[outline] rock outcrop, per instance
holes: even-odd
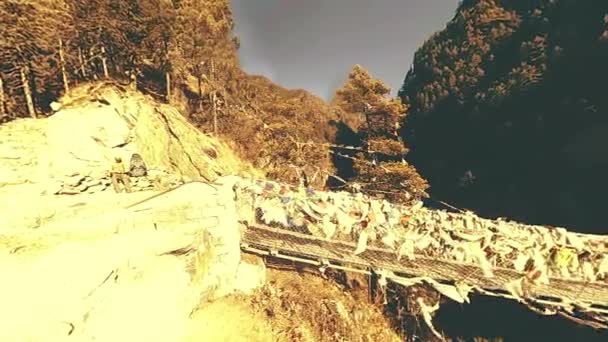
[[[62,182],[58,183],[56,188],[49,191],[54,194],[59,194],[72,195],[82,193],[87,193],[91,194],[107,190],[109,189],[113,191],[111,184],[111,177],[107,174],[101,174],[95,175],[91,174],[87,175],[81,173],[77,173],[72,175],[64,177]],[[150,170],[146,176],[136,177],[130,177],[130,184],[132,191],[160,190],[164,190],[184,184],[184,178],[161,170]]]
[[[203,302],[238,291],[250,291],[255,286],[243,286],[251,279],[263,279],[264,269],[240,260],[240,228],[237,217],[232,186],[234,179],[222,175],[253,171],[223,143],[198,131],[175,109],[115,84],[98,84],[76,88],[54,106],[55,114],[47,119],[21,119],[0,126],[0,249],[0,269],[4,272],[0,300],[1,341],[186,341],[190,316]],[[121,156],[127,165],[133,153],[141,154],[148,169],[147,176],[131,177],[132,193],[114,194],[108,174],[110,163],[115,156]],[[215,182],[209,185],[198,180]]]
[[[85,219],[79,218],[43,228],[51,232],[63,231],[71,236],[71,241],[56,246],[42,256],[22,260],[11,256],[0,258],[0,267],[5,275],[0,296],[0,320],[4,323],[0,335],[1,341],[61,341],[65,340],[94,341],[183,341],[190,313],[203,302],[234,292],[244,282],[237,277],[248,276],[254,278],[255,274],[242,271],[248,266],[240,261],[240,231],[230,182],[220,180],[217,186],[194,182],[136,203],[125,208],[116,208]],[[83,230],[91,232],[87,238]]]
[[[213,180],[224,174],[256,173],[248,164],[241,161],[227,145],[217,139],[204,135],[193,126],[173,107],[161,104],[137,92],[125,89],[119,85],[109,82],[77,87],[58,102],[56,113],[45,119],[21,119],[0,125],[0,207],[5,211],[0,217],[0,227],[7,229],[28,229],[41,227],[49,218],[70,210],[62,206],[65,195],[113,193],[108,173],[113,156],[121,156],[128,166],[132,153],[139,153],[149,169],[148,176],[130,179],[134,191],[162,191],[192,180]]]
[[[47,119],[20,119],[0,127],[0,186],[27,184],[37,184],[45,194],[88,192],[100,191],[109,184],[105,178],[113,156],[121,156],[128,166],[132,153],[139,153],[149,168],[170,174],[169,183],[177,183],[192,180],[212,180],[222,175],[255,171],[244,163],[221,141],[203,134],[193,126],[173,107],[158,103],[140,93],[131,91],[113,83],[101,83],[79,87],[60,100],[59,110]],[[148,188],[146,182],[152,179],[141,181],[141,188]],[[172,181],[172,177],[180,181]]]

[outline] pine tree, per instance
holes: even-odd
[[[3,38],[0,42],[1,59],[0,72],[6,84],[9,112],[25,112],[20,108],[26,108],[29,116],[37,117],[38,108],[44,107],[49,97],[57,96],[66,85],[67,76],[63,72],[59,43],[69,39],[73,31],[69,25],[71,21],[68,9],[63,2],[46,0],[36,1],[24,1],[8,0],[0,3],[0,25],[3,29]]]
[[[223,45],[227,37],[231,34],[232,24],[232,16],[228,4],[221,1],[209,3],[201,0],[182,0],[177,8],[177,13],[175,29],[175,58],[180,60],[180,73],[184,76],[186,72],[201,80],[209,77],[203,77],[211,68],[211,59],[225,58]]]
[[[187,82],[188,75],[192,75],[196,80],[199,99],[203,96],[203,81],[205,77],[205,64],[208,63],[209,49],[208,39],[206,30],[204,29],[206,20],[200,12],[199,0],[185,0],[180,2],[180,6],[177,10],[176,24],[175,29],[175,45],[174,57],[178,61],[176,70],[179,76],[182,80]]]
[[[363,136],[365,153],[359,153],[354,164],[356,175],[356,182],[360,184],[362,191],[375,196],[384,197],[397,202],[405,203],[428,196],[425,192],[430,185],[421,177],[413,166],[408,164],[404,159],[409,149],[400,141],[399,134],[400,122],[403,122],[407,108],[399,98],[390,98],[390,88],[381,81],[373,78],[362,66],[356,65],[350,74],[346,83],[337,93],[336,102],[345,112],[363,114],[365,121],[358,130]]]
[[[172,64],[170,54],[174,39],[174,27],[176,20],[176,11],[172,3],[166,0],[140,0],[142,14],[146,35],[143,42],[147,57],[153,62],[155,67],[165,75],[165,95],[168,101],[171,96],[171,80]]]

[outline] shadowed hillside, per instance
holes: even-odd
[[[412,148],[411,158],[431,184],[432,195],[474,210],[485,216],[506,216],[531,223],[569,226],[585,231],[605,232],[603,197],[608,189],[608,183],[605,179],[608,169],[605,148],[608,144],[608,103],[604,94],[605,80],[608,73],[608,2],[595,0],[585,1],[558,0],[554,1],[477,0],[462,2],[453,20],[441,31],[432,36],[416,53],[413,68],[408,72],[400,95],[411,107],[404,133]]]

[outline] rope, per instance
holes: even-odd
[[[426,257],[419,257],[415,260],[407,263],[389,262],[383,255],[394,255],[393,251],[377,247],[369,246],[366,252],[356,256],[351,255],[347,250],[352,250],[356,247],[354,243],[343,241],[327,240],[309,235],[293,232],[286,229],[271,228],[261,225],[249,226],[245,238],[248,248],[254,246],[259,251],[269,248],[279,252],[283,251],[289,255],[307,259],[314,258],[318,260],[325,258],[331,261],[361,267],[376,265],[396,273],[406,274],[415,273],[417,277],[427,277],[431,279],[443,279],[442,283],[459,280],[457,274],[471,274],[479,270],[478,266],[449,260],[445,260]],[[520,272],[516,272],[511,270],[495,268],[495,277],[487,281],[482,276],[470,280],[480,294],[512,299],[516,298],[509,294],[498,293],[494,290],[505,291],[504,284],[524,275]],[[572,287],[579,281],[556,280],[549,285],[539,289],[538,297],[553,297],[557,300],[531,298],[535,303],[559,307],[564,306],[564,298],[572,298]],[[587,300],[602,298],[603,293],[607,291],[605,286],[597,286],[592,290],[593,294],[587,293]],[[608,313],[607,309],[589,307],[588,311],[604,314]],[[316,254],[315,249],[326,252]],[[274,253],[279,258],[283,253]]]

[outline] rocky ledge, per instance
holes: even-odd
[[[88,173],[89,174],[76,173],[65,176],[62,181],[59,181],[51,192],[56,195],[73,195],[83,193],[92,194],[109,190],[113,191],[110,177],[108,173],[99,172],[98,174]],[[130,177],[130,183],[132,192],[152,190],[166,190],[183,184],[189,180],[188,178],[179,176],[160,170],[150,170],[146,176],[138,177]]]

